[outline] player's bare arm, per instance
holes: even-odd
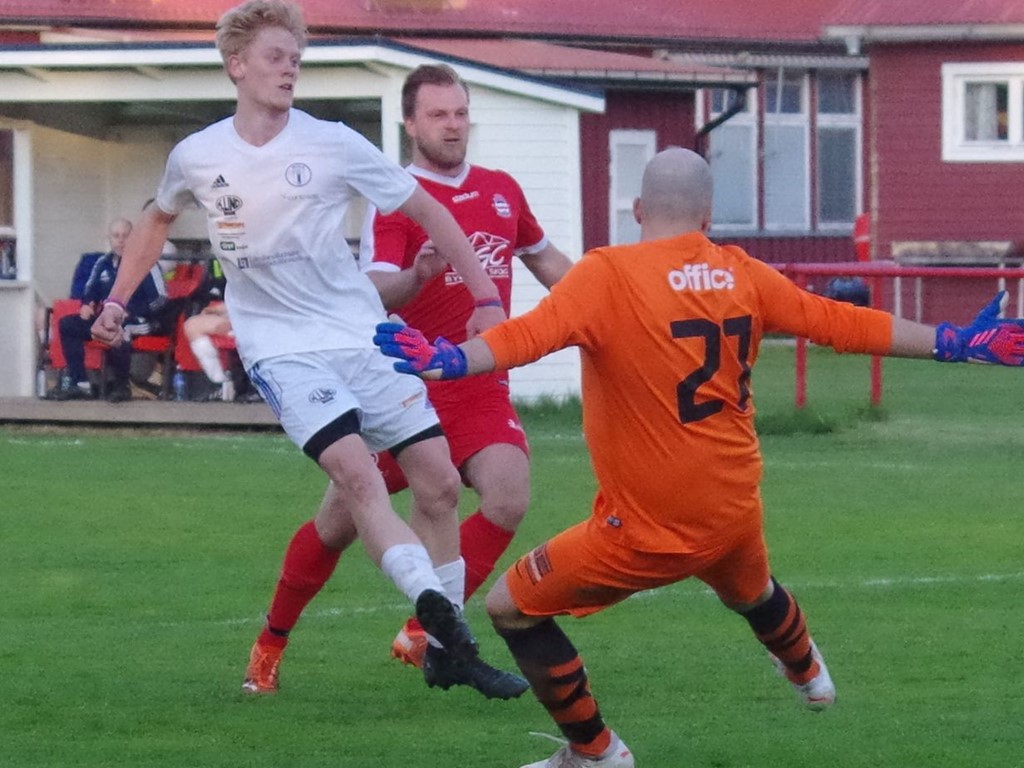
[[[476,308],[467,326],[469,335],[473,336],[506,318],[497,288],[485,271],[462,230],[448,211],[418,185],[410,198],[399,208],[402,212],[420,224],[437,249],[459,274],[476,303]]]
[[[561,251],[555,246],[549,242],[544,248],[536,253],[521,255],[520,260],[541,284],[549,290],[557,281],[561,279],[572,266],[573,262]]]
[[[390,311],[402,306],[414,298],[428,281],[445,269],[447,262],[434,247],[432,242],[428,240],[419,250],[411,267],[396,272],[371,268],[366,274],[374,284],[386,309]]]
[[[935,349],[936,331],[935,327],[900,318],[893,317],[892,344],[889,354],[894,357],[927,358],[932,357]]]
[[[145,210],[128,238],[115,282],[92,328],[92,335],[98,340],[108,344],[119,344],[123,338],[121,325],[125,317],[125,306],[132,295],[159,259],[171,224],[177,217],[162,212],[155,204]]]

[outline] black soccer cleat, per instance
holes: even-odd
[[[416,604],[417,617],[426,632],[445,647],[439,648],[428,646],[423,665],[424,678],[429,687],[441,687],[444,691],[455,685],[465,685],[476,689],[486,697],[506,699],[518,697],[529,688],[528,682],[519,676],[496,669],[480,659],[478,645],[460,610],[442,594],[434,590],[425,590],[418,598]]]
[[[440,592],[429,588],[421,593],[416,602],[416,616],[427,633],[433,637],[455,656],[461,658],[478,655],[477,643],[459,608]]]
[[[517,698],[529,689],[529,683],[522,677],[490,666],[476,655],[468,659],[461,659],[442,648],[428,645],[423,663],[423,674],[428,687],[439,687],[446,690],[455,685],[464,685],[474,688],[489,699],[508,699]]]

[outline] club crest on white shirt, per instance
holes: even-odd
[[[309,166],[304,163],[293,163],[286,168],[285,175],[286,180],[292,187],[301,187],[307,185],[311,180],[312,176],[312,172]]]

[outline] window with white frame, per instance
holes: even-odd
[[[715,129],[710,133],[707,154],[713,177],[713,201],[712,226],[729,229],[756,228],[756,180],[757,176],[756,157],[756,127],[751,89],[743,110]],[[708,120],[716,118],[733,105],[737,96],[731,89],[712,89],[707,94]]]
[[[847,228],[857,216],[861,185],[861,119],[859,79],[855,73],[843,71],[821,71],[816,75],[817,88],[816,145],[817,217],[819,228],[826,229],[833,227]]]
[[[809,147],[807,78],[805,72],[792,72],[781,69],[767,72],[765,77],[764,134],[764,223],[767,230],[805,230],[809,228]]]
[[[610,162],[609,221],[609,244],[625,244],[638,242],[640,238],[640,228],[633,215],[633,202],[640,195],[643,170],[656,152],[656,133],[652,130],[627,130],[623,129],[609,131]]]
[[[713,226],[725,230],[757,229],[759,219],[767,232],[848,231],[859,212],[862,189],[862,99],[859,71],[822,69],[815,72],[780,68],[764,71],[762,89],[749,91],[745,109],[711,131],[708,140],[708,157],[715,183]],[[715,118],[729,106],[730,90],[713,88],[698,100],[698,126]],[[758,163],[758,131],[763,131],[763,154]],[[763,196],[758,198],[759,174],[763,174]],[[757,98],[764,99],[763,109],[758,109]],[[758,112],[763,113],[763,122],[758,121]]]
[[[942,160],[949,162],[1024,162],[1024,62],[994,62],[990,63],[947,63],[942,66]]]

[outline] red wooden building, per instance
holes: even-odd
[[[1024,183],[1024,5],[1010,0],[854,0],[777,0],[771,4],[732,0],[645,0],[627,5],[597,0],[300,0],[313,33],[328,36],[389,36],[444,56],[472,60],[600,90],[606,97],[605,113],[580,116],[585,247],[635,237],[628,213],[639,164],[654,151],[675,143],[705,150],[717,175],[715,237],[740,243],[756,256],[772,262],[845,260],[852,257],[851,229],[858,214],[870,214],[873,255],[927,259],[920,243],[1017,242],[1024,237],[1024,211],[1017,201]],[[166,38],[185,33],[208,37],[215,20],[236,0],[76,0],[13,0],[0,6],[0,32],[8,42],[45,41],[56,32],[79,29]]]

